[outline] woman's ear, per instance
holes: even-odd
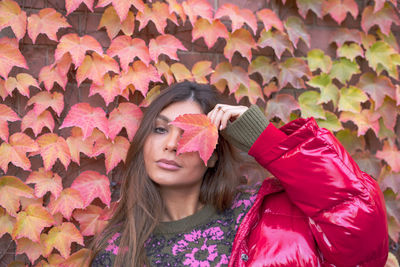
[[[218,156],[215,150],[214,151],[213,153],[207,162],[207,167],[210,168],[214,167],[218,159]]]

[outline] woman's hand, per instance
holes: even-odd
[[[226,128],[228,121],[228,120],[232,122],[233,121],[240,117],[244,112],[248,110],[248,107],[244,106],[235,106],[223,104],[217,104],[207,115],[210,119],[216,126],[219,130],[222,130]]]

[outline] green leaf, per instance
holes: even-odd
[[[281,71],[279,74],[279,80],[280,88],[281,88],[285,87],[289,82],[293,87],[298,88],[304,88],[305,86],[304,81],[302,77],[304,76],[309,77],[311,76],[311,73],[305,61],[299,58],[288,58],[285,62],[281,63],[280,66]]]
[[[345,58],[341,58],[340,60],[336,61],[333,62],[332,68],[330,74],[331,79],[335,78],[341,82],[343,84],[350,80],[353,75],[356,74],[360,73],[359,65],[355,62]]]
[[[317,76],[314,76],[311,80],[307,82],[307,84],[313,87],[319,88],[321,92],[320,99],[318,103],[319,104],[323,103],[327,103],[331,100],[336,110],[339,98],[339,90],[336,85],[333,84],[329,75],[325,74],[321,74]]]
[[[389,35],[386,35],[382,33],[380,29],[378,29],[377,32],[376,32],[379,38],[391,46],[395,51],[399,51],[399,46],[397,42],[397,39],[394,35],[392,31],[390,31]]]
[[[385,70],[390,71],[393,67],[392,57],[391,56],[396,53],[394,49],[389,45],[383,41],[377,41],[377,42],[367,49],[365,56],[368,61],[369,66],[373,69],[379,74],[382,70],[378,72],[378,66],[381,65]]]
[[[325,110],[324,110],[321,104],[317,104],[319,100],[320,96],[320,93],[315,91],[306,91],[300,95],[298,99],[301,110],[301,117],[306,118],[311,117],[323,119],[327,119],[326,118]]]
[[[320,127],[325,128],[331,131],[335,131],[334,132],[344,129],[342,125],[335,114],[331,112],[327,111],[325,111],[325,115],[326,119],[324,120],[320,119],[316,119],[317,122]]]
[[[332,66],[332,61],[330,57],[326,55],[325,55],[323,51],[319,49],[314,49],[310,51],[309,51],[307,55],[307,59],[310,70],[313,71],[317,70],[318,68],[322,70],[321,71],[325,73],[329,72]]]
[[[310,36],[307,31],[303,22],[299,17],[291,16],[289,17],[288,17],[284,25],[288,34],[289,38],[295,48],[297,48],[297,44],[300,38],[301,39],[302,39],[309,48],[310,46]]]
[[[361,111],[361,103],[367,101],[368,97],[363,91],[356,87],[352,86],[346,88],[345,87],[340,90],[340,96],[338,105],[338,109],[341,111],[348,111],[352,112],[357,113]]]
[[[346,128],[340,131],[335,134],[336,137],[345,148],[351,155],[355,153],[358,150],[364,150],[365,145],[365,141],[363,136],[358,137],[356,131],[350,131],[352,130]]]
[[[337,49],[337,56],[339,57],[343,57],[347,58],[352,61],[354,61],[354,60],[357,56],[364,57],[364,53],[363,50],[360,45],[359,45],[355,43],[350,43],[352,44],[345,44]]]

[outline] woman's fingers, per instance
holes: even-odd
[[[232,121],[236,119],[242,115],[248,108],[249,107],[243,106],[236,106],[221,104],[217,104],[212,111],[209,112],[207,116],[209,117],[211,121],[215,124],[217,128],[221,130],[225,129],[229,120]]]

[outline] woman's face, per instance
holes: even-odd
[[[180,128],[168,124],[177,117],[184,114],[204,114],[198,103],[189,100],[187,101],[177,102],[170,105],[163,109],[157,117],[152,131],[145,141],[144,146],[144,159],[146,171],[150,178],[162,188],[191,189],[199,190],[201,185],[203,176],[207,168],[197,152],[189,152],[177,155],[177,148],[178,142],[183,132]]]

